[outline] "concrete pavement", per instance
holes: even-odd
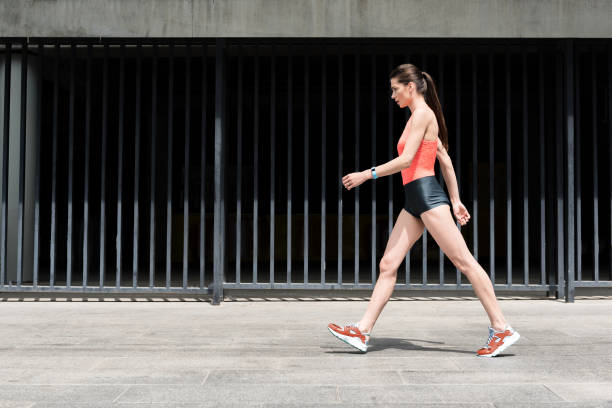
[[[521,333],[522,339],[499,357],[491,359],[475,358],[475,351],[486,342],[488,319],[477,298],[402,296],[391,298],[373,330],[370,350],[364,355],[337,340],[326,329],[327,322],[344,323],[358,320],[367,306],[367,297],[339,298],[309,295],[287,298],[263,298],[255,292],[250,300],[234,297],[215,307],[205,298],[159,296],[50,300],[44,296],[31,298],[0,293],[0,408],[35,407],[356,407],[612,407],[612,297],[578,297],[575,304],[567,304],[561,300],[500,295],[500,304],[509,322]]]

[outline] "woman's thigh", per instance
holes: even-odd
[[[457,227],[450,211],[450,207],[445,204],[433,208],[421,214],[421,218],[425,226],[436,242],[447,257],[461,270],[470,262],[472,256],[461,233]]]
[[[421,219],[413,216],[404,209],[402,209],[397,219],[388,241],[381,263],[381,271],[396,270],[404,259],[407,252],[421,236],[424,230],[424,225]]]

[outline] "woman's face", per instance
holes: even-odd
[[[392,78],[390,81],[391,93],[392,91],[391,97],[398,105],[401,108],[408,106],[411,102],[414,94],[414,84],[411,82],[407,85],[398,82],[396,78]]]

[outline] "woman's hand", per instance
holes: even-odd
[[[456,218],[459,221],[460,225],[464,226],[470,219],[470,215],[464,205],[459,201],[457,203],[453,204],[453,211]]]
[[[360,185],[369,179],[370,177],[367,173],[371,170],[366,170],[368,171],[351,173],[343,177],[342,180],[343,185],[349,190]]]

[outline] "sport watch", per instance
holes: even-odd
[[[375,170],[375,167],[372,167],[371,169],[371,173],[374,179],[377,179],[378,177]]]

